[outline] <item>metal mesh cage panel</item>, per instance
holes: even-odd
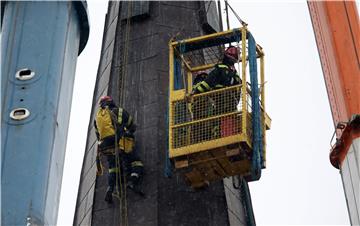
[[[242,133],[242,108],[241,85],[239,85],[202,94],[194,95],[192,101],[179,100],[172,102],[172,131],[172,148],[178,148],[190,145],[226,137]],[[247,94],[246,102],[250,111],[251,108],[250,95]],[[246,119],[248,123],[251,123],[250,115],[248,112]],[[251,136],[251,129],[245,132]],[[248,124],[247,129],[252,128]]]

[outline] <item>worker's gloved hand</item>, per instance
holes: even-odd
[[[133,133],[128,130],[125,130],[124,135],[124,137],[133,137]]]
[[[131,127],[131,128],[128,129],[129,132],[131,132],[131,134],[134,134],[137,128],[137,126],[134,122]]]
[[[117,135],[118,139],[119,139],[124,136],[125,132],[125,129],[123,125],[119,126],[118,125],[117,131]]]
[[[193,93],[189,93],[191,94],[186,94],[184,99],[185,99],[186,102],[188,102],[192,103],[193,101]]]

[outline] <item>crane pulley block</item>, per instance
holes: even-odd
[[[210,182],[230,176],[241,175],[249,181],[259,180],[261,173],[261,169],[265,168],[265,131],[270,128],[271,118],[265,113],[264,64],[264,54],[262,48],[256,44],[254,39],[246,27],[179,41],[170,41],[169,46],[169,112],[168,116],[169,126],[169,157],[177,170],[183,173],[186,179],[193,188],[201,187]],[[230,46],[236,46],[239,50],[238,62],[233,66],[237,67],[240,84],[210,88],[207,92],[193,93],[193,88],[199,80],[196,76],[200,74],[209,74],[223,59],[225,49]],[[257,73],[259,64],[259,73]]]

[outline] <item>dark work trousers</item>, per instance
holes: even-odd
[[[118,168],[116,166],[116,156],[114,154],[111,154],[107,155],[108,166],[109,170],[108,177],[108,184],[110,191],[114,191],[114,190],[116,183],[116,173],[120,172]],[[118,181],[120,181],[120,177],[118,175]]]
[[[120,157],[119,161],[123,161],[119,162],[120,166],[120,170],[116,167],[116,156],[113,154],[107,155],[108,166],[109,170],[108,177],[108,185],[110,190],[113,191],[116,185],[116,178],[120,182],[122,174],[117,175],[116,177],[116,173],[123,172],[123,168],[125,170],[125,174],[128,179],[130,178],[132,173],[135,173],[141,178],[143,174],[143,166],[141,161],[134,149],[131,153],[126,153],[122,151]]]

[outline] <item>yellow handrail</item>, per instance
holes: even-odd
[[[242,31],[242,50],[241,54],[242,58],[242,84],[246,84],[246,34],[247,30],[246,27],[243,27],[241,31]],[[246,131],[247,124],[246,119],[246,114],[243,114],[242,117],[242,131]],[[247,112],[247,104],[243,104],[242,107],[242,112]],[[242,95],[242,103],[246,103],[246,95]],[[245,94],[246,92],[246,85],[242,86],[242,93]]]

